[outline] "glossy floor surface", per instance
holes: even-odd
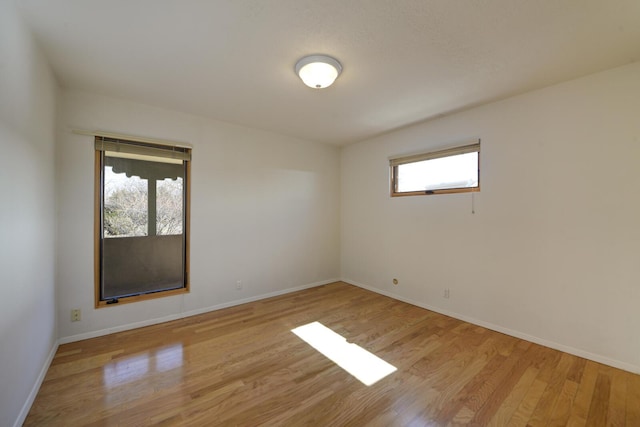
[[[222,425],[359,426],[440,426],[451,425],[540,426],[545,425],[640,426],[640,380],[639,376],[479,327],[342,283],[337,283],[176,321],[60,346],[24,425],[33,426],[136,426],[151,425],[202,426]],[[325,344],[331,348],[323,350],[333,359],[361,357],[351,368],[381,376],[369,387],[317,350]],[[314,347],[302,338],[301,331],[311,336]],[[318,330],[330,338],[319,338]]]

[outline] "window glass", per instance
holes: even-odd
[[[175,180],[168,178],[156,181],[156,219],[157,235],[175,235],[182,234],[183,230],[183,178],[179,177]]]
[[[403,196],[450,193],[479,191],[480,187],[479,165],[480,141],[474,144],[438,151],[421,153],[400,157],[390,158],[391,178],[391,196]]]
[[[104,166],[104,211],[103,232],[105,238],[116,237],[148,236],[148,181],[136,176],[128,177],[123,173],[113,173],[113,166]]]
[[[453,156],[421,161],[413,163],[404,164],[398,166],[398,171],[397,192],[408,192],[457,188],[468,188],[477,187],[478,183],[478,153],[474,152]]]

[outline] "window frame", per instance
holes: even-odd
[[[177,289],[163,290],[113,299],[101,299],[101,292],[102,253],[101,242],[103,235],[103,223],[104,202],[103,198],[104,186],[104,174],[103,151],[94,148],[94,304],[95,308],[100,308],[184,294],[190,293],[190,221],[191,199],[191,160],[184,160],[185,165],[184,190],[184,287]],[[173,146],[162,142],[152,142],[148,139],[129,137],[123,138],[119,137],[103,136],[96,134],[94,140],[96,142],[108,139],[124,143],[130,143],[147,147],[167,149]],[[179,146],[185,149],[191,154],[191,147]]]
[[[444,194],[468,193],[479,192],[481,187],[480,178],[480,139],[450,148],[434,151],[429,151],[408,155],[389,157],[390,177],[390,197],[418,196]],[[441,189],[413,191],[401,192],[397,191],[398,181],[398,167],[407,164],[415,163],[423,161],[455,156],[456,155],[467,154],[473,152],[477,152],[477,163],[478,183],[476,187],[456,187]]]

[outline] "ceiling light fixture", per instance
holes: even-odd
[[[307,86],[316,89],[321,89],[330,86],[340,74],[342,70],[340,62],[333,58],[325,55],[312,55],[301,58],[296,64],[295,69],[296,73]]]

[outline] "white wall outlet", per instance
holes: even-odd
[[[76,322],[81,320],[81,310],[79,309],[72,309],[71,312],[71,322]]]
[[[237,280],[236,283],[236,288],[237,290],[241,290],[243,286],[241,280]]]
[[[447,289],[444,289],[443,296],[444,298],[449,299],[450,297],[450,291],[447,287]]]

